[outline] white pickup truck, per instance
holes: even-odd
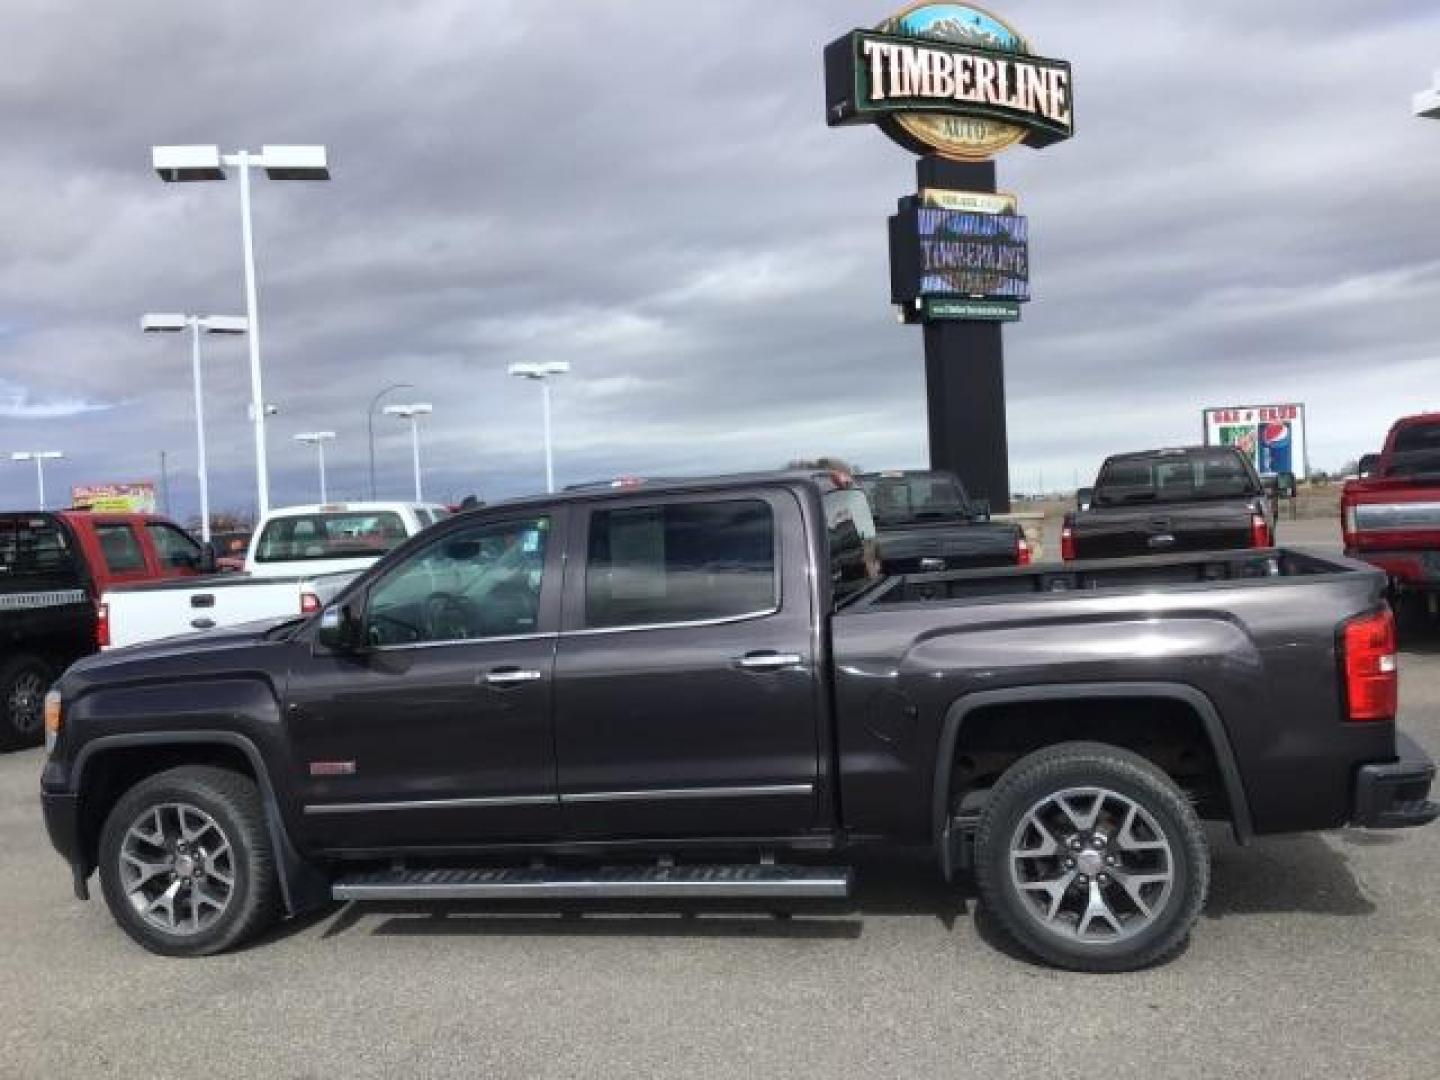
[[[443,505],[400,502],[369,502],[297,506],[268,512],[251,539],[242,572],[110,588],[102,594],[99,607],[99,637],[102,648],[114,648],[285,615],[316,611],[351,579],[401,543],[450,513]]]

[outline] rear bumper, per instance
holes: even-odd
[[[1425,825],[1440,817],[1440,805],[1430,800],[1429,795],[1436,770],[1435,764],[1418,744],[1402,733],[1396,733],[1397,761],[1364,765],[1358,770],[1350,824],[1359,827],[1378,829],[1404,828]]]
[[[1391,580],[1416,591],[1440,591],[1440,551],[1371,551],[1346,548],[1347,557],[1365,562],[1384,572]]]

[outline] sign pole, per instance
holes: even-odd
[[[931,469],[952,471],[959,476],[972,498],[988,499],[994,513],[1010,512],[1008,439],[1005,406],[1002,323],[987,321],[938,320],[924,324],[924,337]],[[997,191],[994,162],[967,163],[925,156],[917,161],[917,181],[920,189],[939,188],[988,193]]]

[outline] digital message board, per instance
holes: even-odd
[[[891,222],[892,268],[892,301],[901,305],[914,305],[916,301],[946,298],[1023,302],[1030,300],[1028,218],[1014,214],[980,213],[905,204]]]

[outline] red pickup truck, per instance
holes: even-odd
[[[1392,426],[1380,455],[1369,476],[1347,482],[1342,492],[1341,513],[1346,556],[1367,561],[1385,572],[1396,595],[1413,594],[1426,595],[1433,610],[1440,591],[1440,412],[1402,418]]]
[[[73,661],[98,650],[98,598],[111,585],[191,575],[213,570],[213,559],[182,528],[159,516],[78,511],[0,513],[0,751],[41,742],[43,698],[52,681]]]

